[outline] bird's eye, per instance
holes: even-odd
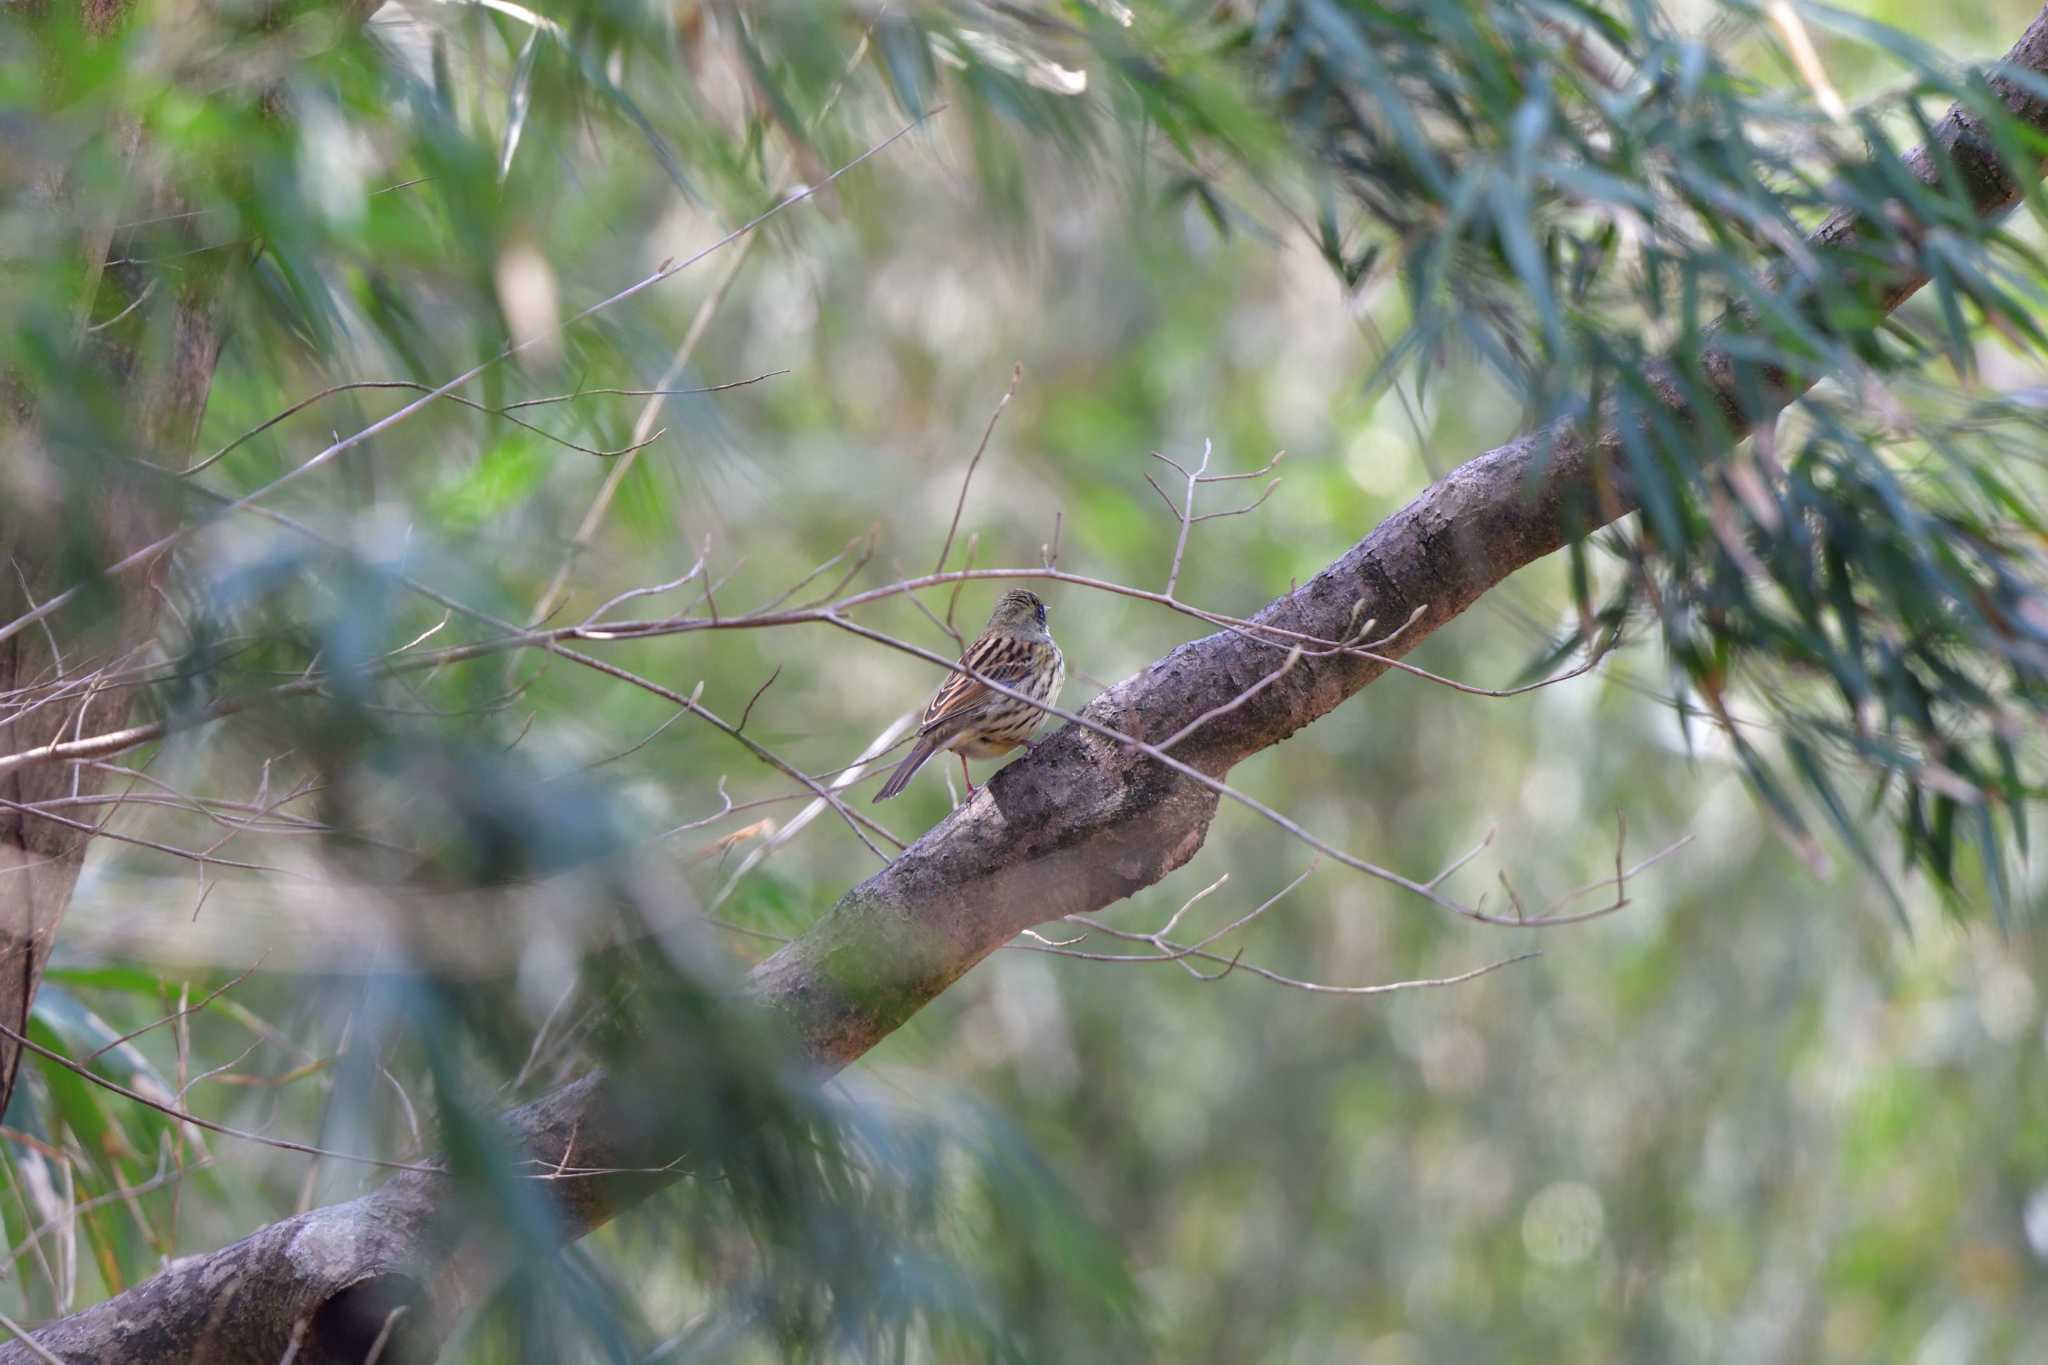
[[[1047,610],[1044,604],[1041,602],[1036,604],[1035,611],[1036,620],[1038,624],[1043,625],[1046,623],[1047,615]]]

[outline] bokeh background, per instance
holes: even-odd
[[[2048,1063],[2039,864],[2023,868],[2016,917],[1961,912],[1908,876],[1893,899],[1831,838],[1786,839],[1708,723],[1681,724],[1656,640],[1626,644],[1586,677],[1495,699],[1396,673],[1231,778],[1336,845],[1420,878],[1492,834],[1454,889],[1543,897],[1612,873],[1623,822],[1629,861],[1685,838],[1606,919],[1536,933],[1467,923],[1326,862],[1226,949],[1290,977],[1344,987],[1448,976],[1537,948],[1541,955],[1456,987],[1360,997],[1005,949],[831,1087],[855,1131],[950,1134],[926,1160],[874,1139],[919,1174],[892,1211],[1012,1314],[1111,1324],[1039,1357],[1215,1361],[2017,1361],[2048,1356]],[[1170,473],[1147,452],[1285,476],[1257,510],[1194,528],[1179,595],[1240,616],[1319,569],[1444,470],[1522,430],[1524,407],[1484,366],[1450,352],[1369,383],[1406,319],[1395,283],[1338,279],[1298,219],[1284,156],[1220,201],[1182,183],[1169,138],[1107,90],[1063,91],[1056,76],[967,93],[807,203],[479,380],[478,402],[657,384],[701,317],[682,385],[754,384],[668,401],[636,455],[598,458],[443,404],[266,501],[382,564],[521,622],[571,561],[559,622],[706,560],[721,610],[760,605],[851,544],[852,590],[930,571],[990,414],[1022,370],[965,493],[959,533],[977,566],[1059,568],[1152,590],[1164,585],[1177,525],[1144,480]],[[260,866],[207,869],[107,840],[91,854],[44,999],[51,1034],[82,1052],[258,967],[202,1010],[107,1054],[211,1117],[348,1150],[430,1150],[452,1094],[481,1107],[574,1074],[601,1043],[608,980],[583,955],[673,952],[705,981],[727,982],[879,864],[830,813],[779,841],[808,794],[656,696],[537,655],[430,675],[354,714],[368,742],[284,708],[217,723],[162,745],[147,772],[175,789],[261,803],[340,746],[358,758],[289,811],[356,830],[357,842],[244,830],[218,851]],[[168,83],[131,98],[209,168],[240,158],[258,185],[210,181],[201,204],[269,243],[217,376],[198,450],[211,453],[325,384],[393,376],[434,382],[714,241],[770,201],[896,131],[911,103],[877,36],[839,89],[823,76],[855,51],[859,15],[783,76],[808,102],[761,119],[718,7],[645,21],[677,51],[619,74],[650,135],[495,9],[383,9],[371,29],[445,104],[394,108],[354,54],[311,59],[287,123],[258,124]],[[8,1118],[9,1312],[60,1312],[287,1212],[363,1189],[375,1173],[176,1130],[44,1068]],[[615,644],[603,655],[737,720],[752,738],[813,774],[840,769],[936,686],[930,666],[817,625]],[[633,1359],[702,1323],[760,1253],[718,1195],[680,1190],[590,1238],[574,1256],[607,1307],[564,1327],[485,1313],[449,1358]],[[354,581],[273,523],[225,521],[182,552],[194,598],[312,650],[415,636],[442,614],[372,573]],[[1191,864],[1103,918],[1142,930],[1227,873],[1185,923],[1206,933],[1276,893],[1313,860],[1301,843],[1227,802]],[[1574,618],[1565,565],[1523,571],[1412,656],[1423,668],[1486,688],[1523,682]],[[1199,632],[1198,623],[1140,600],[1046,584],[1073,707]],[[253,489],[412,395],[340,393],[244,442],[200,476],[226,494]],[[1848,4],[1960,57],[2002,51],[2033,5]],[[585,446],[628,446],[644,399],[598,394],[520,414]],[[1827,70],[1852,101],[1891,90],[1900,72],[1875,46],[1825,37]],[[876,819],[908,839],[946,815],[953,778],[936,763]],[[188,810],[130,806],[113,828],[203,848],[208,821]],[[941,653],[955,646],[927,615],[891,599],[860,619]],[[925,1325],[907,1332],[909,1359],[978,1359],[993,1348]],[[1721,40],[1767,86],[1802,87],[1739,22]],[[706,1359],[801,1355],[789,1338],[689,1338]],[[1990,338],[1978,382],[2014,389],[2044,381]],[[973,630],[1001,584],[923,595]],[[386,893],[381,839],[430,846]],[[701,580],[620,614],[700,610]],[[1245,503],[1264,481],[1205,489],[1203,511]],[[243,682],[299,660],[261,654]],[[613,477],[587,548],[573,542]],[[440,189],[371,192],[428,173]]]

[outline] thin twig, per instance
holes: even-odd
[[[665,593],[692,582],[706,569],[707,560],[701,556],[684,575],[660,584],[632,589],[619,593],[584,617],[583,626],[593,626],[611,609],[628,601]]]
[[[140,1183],[78,1202],[61,1217],[52,1217],[33,1229],[7,1254],[10,1265],[24,1254],[47,1233],[83,1214],[115,1202],[144,1195],[181,1180],[188,1174],[208,1168],[214,1164],[215,1158],[208,1156],[187,1165],[158,1170],[158,1174]]]
[[[976,671],[962,662],[952,660],[834,614],[830,622],[843,631],[898,649],[967,676],[986,687],[1140,752],[1193,782],[1256,813],[1318,851],[1355,870],[1408,891],[1452,913],[1478,922],[1547,928],[1612,913],[1619,905],[1566,915],[1545,913],[1533,918],[1506,919],[1451,899],[1437,890],[1435,880],[1420,882],[1336,848],[1263,802],[1137,738],[1115,730],[1083,714],[1072,712],[1028,695]],[[1631,873],[1678,850],[1692,840],[1688,834],[1633,869]],[[1596,883],[1569,894],[1568,899],[1598,889],[1606,883]]]
[[[1149,453],[1181,474],[1186,483],[1183,498],[1178,505],[1148,472],[1143,478],[1178,521],[1176,541],[1166,586],[1163,595],[1169,602],[1173,599],[1192,525],[1212,519],[1242,515],[1254,511],[1266,501],[1280,484],[1281,478],[1274,477],[1259,496],[1244,507],[1197,515],[1194,511],[1197,489],[1204,484],[1229,482],[1263,476],[1284,458],[1284,451],[1276,453],[1259,469],[1238,474],[1212,475],[1207,473],[1213,451],[1212,443],[1205,439],[1202,460],[1193,472],[1157,450]],[[1052,557],[1048,555],[1046,567],[1050,570]]]
[[[788,843],[822,812],[831,796],[821,794],[778,831],[749,853],[706,907],[706,913],[713,911],[727,899],[746,875],[780,847]],[[899,717],[873,739],[854,763],[847,766],[831,783],[832,794],[844,790],[863,776],[869,764],[892,747],[902,735],[914,725],[918,713],[911,712]]]
[[[955,537],[964,505],[973,476],[986,450],[994,429],[1003,412],[1013,397],[1022,377],[1021,362],[1013,365],[1010,384],[989,417],[984,432],[964,475],[950,524],[933,572],[938,573],[943,571]]]
[[[245,981],[262,967],[262,958],[257,963],[209,993],[195,1004],[181,1008],[171,1014],[122,1035],[92,1052],[85,1059],[87,1063],[96,1061],[107,1052],[168,1023],[181,1019],[205,1009],[212,1001]]]
[[[187,479],[206,470],[255,437],[329,397],[352,391],[402,391],[431,394],[433,386],[413,380],[348,381],[326,387],[272,415],[199,461],[176,472]],[[511,414],[512,408],[565,401],[574,394],[494,407],[451,392],[443,396],[454,403],[485,415],[497,416],[546,439],[583,454],[609,459],[629,454],[658,439],[660,432],[613,451],[585,446]],[[765,375],[700,391],[713,392],[754,383],[773,375]]]
[[[585,515],[570,546],[527,620],[531,627],[549,618],[564,592],[576,559],[593,541],[607,511],[638,455],[630,454],[615,463]],[[714,317],[747,264],[761,238],[750,236],[724,275],[700,305],[656,389],[666,388],[682,375]],[[817,118],[821,119],[835,106],[851,76],[868,51],[869,37],[864,33],[839,78],[818,109]],[[661,409],[663,395],[651,394],[635,425],[636,436],[651,427]],[[826,184],[838,177],[838,171],[822,183]]]
[[[599,387],[580,389],[568,394],[525,399],[506,404],[494,411],[502,413],[529,407],[564,403],[593,396],[657,397],[692,396],[719,393],[750,386],[791,373],[789,369],[780,369],[747,378],[713,385],[682,388],[663,387],[651,388],[631,388]]]
[[[31,1337],[28,1330],[3,1313],[0,1313],[0,1326],[10,1333],[35,1356],[49,1365],[66,1365],[66,1363]]]
[[[1032,579],[1052,581],[1149,602],[1231,632],[1260,645],[1283,650],[1300,643],[1311,658],[1337,653],[1365,659],[1468,695],[1499,699],[1511,698],[1578,678],[1598,665],[1617,639],[1610,631],[1584,663],[1544,679],[1512,688],[1490,689],[1448,678],[1372,648],[1334,641],[1260,621],[1209,611],[1153,591],[1058,570],[1035,567],[955,571],[896,582],[818,605],[724,617],[716,621],[686,617],[612,622],[597,630],[576,626],[524,631],[457,602],[409,578],[400,580],[410,589],[509,633],[503,638],[454,648],[424,658],[435,666],[517,649],[553,646],[570,639],[615,640],[654,638],[709,629],[764,629],[827,621],[835,614],[940,584],[960,585],[970,581]],[[164,736],[175,728],[165,721],[115,732],[79,744],[57,743],[0,757],[0,772],[32,763],[103,757]],[[253,704],[317,690],[320,681],[311,677],[267,691],[217,699],[193,717],[195,721],[217,719]],[[338,552],[343,546],[288,517],[265,508],[250,510]],[[106,682],[120,687],[167,680],[183,673],[149,669]],[[1414,608],[1407,624],[1411,625],[1429,610],[1427,603]]]
[[[750,697],[735,728],[736,733],[744,730],[754,706],[777,679],[783,667],[778,664],[768,677]]]
[[[446,1174],[435,1166],[395,1162],[325,1149],[309,1144],[259,1134],[203,1118],[142,1094],[100,1074],[84,1064],[40,1044],[0,1022],[0,1036],[110,1092],[181,1122],[218,1134],[297,1153],[386,1169],[431,1174]]]
[[[1212,443],[1205,439],[1202,460],[1196,472],[1188,477],[1186,497],[1181,514],[1181,520],[1164,595],[1172,598],[1177,583],[1192,522],[1191,516],[1196,490],[1209,463],[1212,452]]]
[[[591,545],[618,491],[636,464],[636,450],[613,463],[548,584],[529,615],[528,625],[536,625],[548,618],[560,603],[576,559]],[[712,319],[735,284],[759,239],[750,238],[722,277],[699,306],[666,371],[635,422],[635,439],[652,427],[663,405],[662,393],[686,369]]]
[[[411,1305],[401,1304],[392,1310],[387,1316],[379,1333],[373,1342],[369,1351],[364,1358],[363,1365],[375,1365],[381,1358],[399,1318],[410,1310]]]
[[[1160,743],[1158,747],[1169,751],[1189,735],[1200,729],[1212,720],[1236,710],[1247,704],[1273,683],[1286,675],[1302,657],[1302,651],[1297,647],[1291,650],[1280,667],[1263,677],[1230,701],[1219,705],[1197,717]]]
[[[952,591],[949,595],[943,626],[947,633],[960,642],[963,653],[965,648],[963,637],[955,625],[958,604],[967,579],[963,577],[955,580]],[[979,532],[970,532],[963,550],[963,571],[970,571],[978,548]]]
[[[742,616],[724,619],[723,625],[750,628],[814,620],[971,677],[993,691],[1011,697],[1143,753],[1202,786],[1242,805],[1341,863],[1420,896],[1449,911],[1480,922],[1515,925],[1526,920],[1495,916],[1443,896],[1432,886],[1351,855],[1319,839],[1271,807],[1153,746],[1074,712],[1035,699],[931,651],[855,622],[842,614],[846,606],[893,594],[900,586],[858,594],[818,611],[786,612],[770,618]],[[717,621],[618,622],[598,630],[569,627],[484,641],[383,663],[379,670],[392,673],[479,657],[508,648],[544,644],[557,654],[654,692],[680,705],[686,705],[743,744],[771,765],[803,782],[851,822],[875,830],[893,842],[901,843],[843,803],[809,776],[732,730],[731,726],[689,699],[618,667],[563,646],[563,640],[631,639],[720,626]],[[0,773],[24,762],[76,757],[96,757],[163,734],[162,722],[89,741],[76,741],[0,758]],[[1526,921],[1528,927],[1575,922],[1618,907],[1564,916],[1540,915]],[[250,703],[254,697],[222,698],[200,711],[201,716],[226,714]],[[306,679],[271,691],[271,697],[311,689],[318,679]],[[1370,652],[1335,643],[1330,650],[1377,658]],[[1004,571],[1003,576],[1048,576],[1050,571]],[[1655,856],[1666,856],[1689,840],[1680,840]],[[880,856],[879,850],[857,829],[856,835]],[[1422,615],[1419,607],[1402,629]]]
[[[394,412],[333,443],[300,464],[253,491],[233,499],[212,520],[241,511],[288,484],[298,480],[332,462],[342,454],[391,429],[439,399],[457,391],[496,364],[553,339],[562,332],[661,283],[728,244],[743,237],[789,207],[815,196],[842,176],[894,144],[946,108],[939,104],[812,184],[803,186],[777,200],[775,204],[684,260],[665,262],[651,274],[578,312],[554,327],[508,344],[504,349]],[[207,522],[189,523],[125,556],[88,580],[95,584],[149,562],[198,531]],[[83,583],[64,590],[0,628],[2,642],[75,599],[86,588]]]
[[[874,535],[872,528],[868,534],[848,541],[840,551],[818,565],[770,601],[763,609],[771,610],[794,597],[811,583],[828,571],[865,542],[871,542]],[[827,599],[837,595],[836,591],[827,595]]]

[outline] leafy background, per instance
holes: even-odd
[[[233,981],[199,1010],[100,1055],[99,1073],[236,1126],[402,1159],[445,1148],[532,1260],[450,1348],[449,1359],[976,1358],[2006,1360],[2048,1353],[2048,1159],[2038,870],[2002,823],[1988,860],[1939,862],[1894,805],[1828,819],[1790,744],[1835,703],[1763,642],[1744,685],[1707,698],[1684,631],[1631,601],[1625,643],[1590,676],[1499,700],[1396,674],[1231,779],[1342,847],[1422,876],[1494,832],[1459,887],[1563,890],[1611,872],[1620,816],[1632,852],[1693,841],[1631,884],[1623,912],[1541,937],[1462,922],[1323,865],[1244,937],[1245,962],[1339,986],[1445,976],[1539,946],[1544,955],[1456,988],[1360,999],[1014,950],[996,955],[820,1096],[716,1004],[731,977],[878,864],[832,815],[771,843],[808,795],[659,697],[539,655],[455,668],[199,727],[154,749],[138,784],[261,804],[306,781],[291,827],[236,834],[210,870],[107,839],[95,848],[37,1010],[37,1039],[77,1057]],[[577,528],[624,456],[590,456],[497,417],[441,403],[266,500],[344,549],[245,516],[216,523],[183,549],[164,658],[194,662],[147,702],[162,713],[399,646],[442,620],[397,574],[521,623],[573,553],[564,621],[705,561],[727,613],[766,601],[849,544],[864,587],[930,570],[989,415],[1023,368],[963,501],[975,565],[1036,565],[1158,589],[1177,527],[1145,482],[1151,450],[1248,471],[1284,449],[1283,482],[1256,512],[1195,527],[1179,595],[1239,615],[1318,569],[1441,472],[1585,393],[1596,340],[1647,336],[1635,298],[1593,298],[1588,326],[1548,328],[1515,245],[1447,234],[1408,185],[1413,236],[1322,178],[1207,9],[1069,7],[1051,35],[1000,12],[883,13],[613,5],[578,8],[549,33],[498,7],[385,8],[360,43],[310,7],[264,33],[143,23],[111,50],[60,28],[0,59],[5,99],[37,156],[72,160],[80,215],[174,184],[177,214],[116,237],[133,261],[250,259],[197,450],[209,454],[326,385],[397,377],[436,385],[526,334],[540,340],[465,391],[483,405],[582,392],[519,416],[584,447],[630,446],[642,399],[587,390],[652,387],[708,309],[681,386],[758,382],[670,401],[582,553]],[[10,1314],[32,1320],[86,1303],[274,1217],[364,1189],[375,1172],[194,1132],[41,1064],[5,1118]],[[608,645],[603,656],[703,704],[811,773],[845,765],[936,682],[920,662],[808,625]],[[603,1058],[645,1067],[669,1121],[732,1176],[676,1189],[560,1258],[480,1117]],[[1930,291],[1882,373],[1929,424],[1974,419],[1967,464],[2010,481],[2023,587],[2039,356],[2011,326],[2034,287],[2018,265],[1998,292]],[[1539,675],[1580,612],[1628,593],[1644,553],[1625,539],[1523,572],[1413,656],[1440,674],[1494,688]],[[1611,7],[1633,34],[1708,35],[1726,95],[1784,139],[1836,135],[1766,17],[1729,7]],[[1107,917],[1147,929],[1227,872],[1189,923],[1221,926],[1308,867],[1301,844],[1227,806],[1194,863]],[[23,193],[7,203],[8,295],[9,367],[48,379],[77,301],[64,228]],[[1049,587],[1073,705],[1189,638],[1193,622],[1130,598]],[[1808,9],[1825,72],[1902,144],[1948,97],[1911,46]],[[254,489],[415,395],[353,390],[241,441],[193,481],[231,497]],[[1517,109],[1485,105],[1486,47],[1449,23],[1466,6],[1300,7],[1243,12],[1248,23],[1404,23],[1507,144]],[[2003,50],[2030,6],[1850,5],[1955,59]],[[554,338],[547,325],[681,259],[920,117],[911,133],[757,231]],[[115,831],[200,848],[227,831],[190,810],[132,805]],[[935,766],[877,818],[907,839],[945,814],[951,780]],[[910,604],[891,600],[860,618],[936,651],[952,641]],[[1855,435],[1816,457],[1917,467],[1927,448]],[[268,97],[237,97],[225,66],[282,57]],[[105,128],[130,117],[148,132],[134,164],[111,155]],[[620,612],[701,610],[701,580]],[[1403,272],[1449,241],[1447,295]],[[1792,216],[1857,187],[1785,188]],[[94,394],[66,385],[65,418],[94,431]],[[1710,283],[1757,260],[1709,243]],[[996,588],[973,583],[956,609],[971,630]],[[1759,766],[1796,776],[1777,804],[1759,795]],[[2018,776],[1995,809],[2008,822],[2033,790]],[[1726,741],[1709,706],[1732,712],[1750,752]],[[457,617],[433,644],[493,633]]]

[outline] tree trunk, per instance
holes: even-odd
[[[123,410],[101,435],[116,443],[114,458],[55,437],[46,415],[70,396],[35,392],[16,382],[0,434],[0,546],[8,560],[0,569],[0,619],[13,620],[60,593],[87,583],[80,566],[108,564],[151,542],[167,527],[163,490],[141,485],[121,467],[120,454],[183,462],[198,429],[221,344],[220,317],[227,272],[209,269],[154,311],[143,306],[127,338],[79,347],[78,364],[94,367]],[[154,574],[131,575],[53,621],[46,620],[0,641],[0,755],[121,724],[136,694],[131,687],[99,685],[100,672],[146,648],[154,627],[158,597]],[[90,832],[26,809],[54,798],[95,794],[107,786],[105,772],[90,764],[17,768],[0,779],[0,1021],[22,1033],[91,836]],[[96,311],[111,316],[132,303],[145,282],[114,270],[98,292],[114,298]],[[0,1113],[11,1095],[21,1058],[13,1044],[0,1037]],[[67,806],[60,812],[67,821],[89,824],[96,818],[91,807]]]

